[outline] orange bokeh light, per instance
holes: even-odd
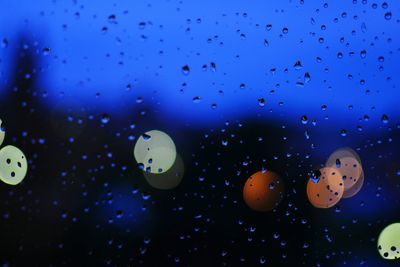
[[[335,205],[339,202],[343,195],[344,191],[344,186],[342,176],[342,174],[334,168],[328,167],[320,169],[321,174],[318,182],[314,182],[310,178],[307,185],[307,195],[310,202],[314,207],[319,208],[329,208]]]
[[[284,184],[279,175],[273,172],[269,171],[265,172],[259,171],[248,178],[244,186],[243,191],[243,197],[246,204],[252,209],[256,211],[263,211],[261,212],[269,211],[276,207],[280,202],[283,197],[284,189]]]

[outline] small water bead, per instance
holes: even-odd
[[[145,29],[146,25],[146,22],[141,22],[138,24],[138,28],[142,30]]]
[[[138,163],[138,168],[143,171],[144,169],[144,164],[142,163]]]
[[[210,63],[210,68],[212,72],[216,72],[216,64],[213,62]]]
[[[109,15],[108,19],[109,23],[117,24],[117,20],[115,19],[117,19],[115,14],[110,14],[112,15]]]
[[[190,69],[188,65],[186,65],[182,67],[182,72],[184,75],[188,75],[190,73]]]
[[[116,218],[121,219],[123,216],[124,212],[122,210],[118,210],[116,213]]]
[[[5,38],[4,38],[1,43],[1,47],[3,48],[7,48],[9,44],[8,40]]]
[[[304,125],[308,123],[308,119],[306,115],[303,115],[301,118],[301,123]]]
[[[309,83],[311,80],[311,76],[309,72],[306,72],[304,75],[304,79],[305,83]]]
[[[389,121],[389,117],[385,114],[383,114],[381,118],[382,123],[387,124]]]
[[[146,142],[151,140],[151,136],[145,133],[141,135],[144,141]]]
[[[321,173],[320,170],[315,170],[314,172],[313,170],[310,174],[310,178],[313,183],[318,183],[321,177]]]
[[[270,183],[268,187],[270,191],[271,190],[274,190],[275,188],[275,183],[273,182],[271,183]]]
[[[49,48],[43,48],[42,51],[43,55],[46,56],[50,54],[51,49]]]
[[[293,67],[294,67],[294,69],[298,70],[302,69],[303,66],[302,65],[301,61],[296,61]]]
[[[336,159],[335,164],[336,162],[336,168],[338,168],[338,170],[341,166],[341,162],[340,159]]]
[[[367,31],[367,27],[365,23],[363,22],[361,26],[361,31],[364,33],[368,32]]]
[[[305,137],[308,141],[310,139],[310,135],[308,131],[305,131],[304,134]]]
[[[146,192],[143,192],[142,195],[142,199],[145,200],[149,200],[151,196],[150,193]]]
[[[104,124],[108,124],[110,120],[110,116],[107,114],[103,114],[101,119],[101,123]]]
[[[201,102],[201,97],[199,96],[194,96],[196,97],[193,97],[192,101],[194,101],[192,102],[196,104]]]

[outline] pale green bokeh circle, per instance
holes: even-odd
[[[144,138],[143,135],[139,137],[135,145],[134,150],[134,155],[135,159],[139,164],[143,164],[145,171],[152,173],[163,173],[167,171],[171,168],[175,161],[176,157],[176,149],[175,145],[173,141],[166,133],[156,130],[152,130],[145,133],[148,138]]]
[[[3,147],[0,151],[0,179],[4,182],[10,185],[16,185],[20,183],[25,177],[28,169],[28,165],[27,160],[24,154],[21,150],[16,147],[10,145]]]
[[[166,172],[159,174],[147,173],[146,171],[144,174],[146,181],[153,187],[157,189],[163,190],[167,190],[172,189],[178,186],[181,182],[183,178],[184,174],[184,163],[180,155],[178,154],[177,154],[175,162],[171,168]]]
[[[400,258],[400,223],[394,223],[389,225],[383,230],[379,236],[378,241],[378,250],[381,256],[385,259],[391,260]]]
[[[4,140],[5,136],[5,131],[3,131],[1,127],[2,123],[2,121],[0,118],[0,146],[1,146]]]

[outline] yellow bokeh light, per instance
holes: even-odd
[[[389,225],[385,228],[383,230],[379,236],[378,241],[378,250],[380,254],[383,258],[388,260],[399,259],[400,257],[400,223],[394,223]]]
[[[151,130],[140,136],[137,141],[134,148],[134,156],[138,164],[142,165],[144,171],[151,173],[162,173],[166,172],[171,168],[175,161],[176,157],[176,149],[175,145],[173,141],[166,133],[156,130]]]
[[[10,146],[6,146],[0,150],[0,179],[4,182],[10,185],[16,185],[20,183],[25,177],[28,169],[28,165],[27,160],[24,154],[21,150],[16,147],[8,145]]]
[[[184,163],[180,155],[178,154],[177,154],[175,162],[171,168],[167,171],[163,173],[159,174],[147,173],[146,171],[144,174],[146,181],[153,187],[157,189],[166,190],[172,189],[178,186],[181,182],[183,178],[184,174]]]

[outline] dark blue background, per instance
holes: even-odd
[[[145,266],[174,265],[181,266],[260,265],[264,256],[266,266],[395,266],[399,263],[381,260],[376,248],[376,238],[386,225],[400,220],[399,96],[400,4],[395,1],[156,1],[44,1],[4,1],[0,3],[0,116],[7,130],[6,142],[22,148],[30,160],[30,170],[24,183],[16,187],[0,186],[2,239],[0,260],[7,266],[80,266]],[[361,193],[329,210],[316,210],[309,204],[305,192],[308,172],[321,166],[334,150],[347,145],[358,152],[363,162],[366,181]],[[147,185],[133,158],[133,148],[136,138],[149,129],[159,129],[170,134],[185,162],[186,175],[181,185],[175,190],[159,192]],[[249,210],[242,200],[241,191],[246,178],[263,167],[277,171],[285,180],[287,196],[275,212],[261,214]]]

